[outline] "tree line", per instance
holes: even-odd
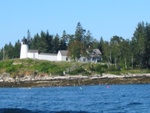
[[[102,53],[102,62],[112,65],[113,64],[117,69],[120,65],[120,67],[129,68],[150,68],[150,25],[149,23],[139,22],[130,40],[116,35],[111,37],[110,41],[105,41],[102,36],[98,41],[94,38],[89,30],[86,31],[82,26],[80,22],[78,22],[76,28],[75,33],[73,34],[67,34],[65,30],[63,31],[62,36],[57,35],[59,34],[53,35],[49,34],[48,30],[47,32],[41,31],[40,35],[38,33],[31,37],[29,29],[27,32],[27,36],[26,37],[29,43],[29,48],[39,50],[39,52],[44,53],[57,53],[59,49],[60,50],[68,50],[68,56],[74,60],[80,58],[80,56],[87,56],[87,50],[91,51],[90,50],[98,48]],[[19,39],[13,46],[11,43],[7,44],[1,49],[0,54],[0,60],[7,59],[19,58],[20,56],[20,48],[21,44]]]

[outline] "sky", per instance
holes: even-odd
[[[59,34],[60,37],[65,29],[67,34],[74,34],[76,29],[77,23],[80,22],[83,28],[90,31],[95,39],[99,40],[102,36],[105,41],[109,41],[111,37],[115,35],[123,37],[125,39],[131,39],[136,28],[138,23],[143,21],[150,23],[150,17],[149,8],[150,0],[0,0],[0,48],[2,48],[5,44],[9,44],[10,41],[13,44],[19,40],[22,40],[22,38],[27,36],[27,30],[30,30],[31,36],[32,38],[36,34],[42,31],[46,32],[48,30],[50,34],[54,35]]]

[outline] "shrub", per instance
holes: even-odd
[[[6,72],[10,73],[15,72],[19,72],[17,71],[21,69],[22,68],[23,68],[22,64],[20,65],[12,65],[6,68]]]
[[[40,63],[40,64],[36,66],[36,69],[41,72],[46,72],[47,73],[50,67],[50,65],[48,63],[44,62]]]
[[[91,64],[90,66],[90,70],[95,72],[96,73],[103,75],[101,74],[104,73],[105,73],[107,69],[107,65],[105,64],[101,64],[97,63],[99,64]]]
[[[113,74],[120,75],[121,73],[121,69],[120,68],[116,68],[115,65],[111,65],[108,69],[108,73]]]
[[[78,74],[86,75],[90,75],[92,73],[90,73],[81,67],[79,67],[69,72],[70,75],[80,75]]]
[[[6,68],[12,65],[13,61],[11,60],[6,60],[8,61],[4,61],[0,62],[0,68]]]

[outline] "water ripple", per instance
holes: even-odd
[[[38,110],[35,110],[33,111],[33,110],[28,110],[28,109],[18,109],[18,108],[3,108],[3,109],[0,109],[0,113],[89,113],[89,112],[86,111],[38,111]],[[90,113],[91,113],[91,112]]]
[[[131,106],[138,105],[142,105],[142,103],[138,102],[132,102],[128,104],[127,105],[127,106]]]
[[[1,88],[0,91],[0,113],[132,113],[147,113],[147,111],[150,111],[150,97],[149,93],[150,85],[112,85],[108,90],[104,85],[98,86],[82,86],[82,90],[80,90],[80,87],[59,87],[37,88],[33,88],[29,90],[17,88]]]

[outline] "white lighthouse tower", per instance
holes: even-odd
[[[20,59],[28,58],[28,43],[27,39],[24,38],[21,43],[20,57]]]

